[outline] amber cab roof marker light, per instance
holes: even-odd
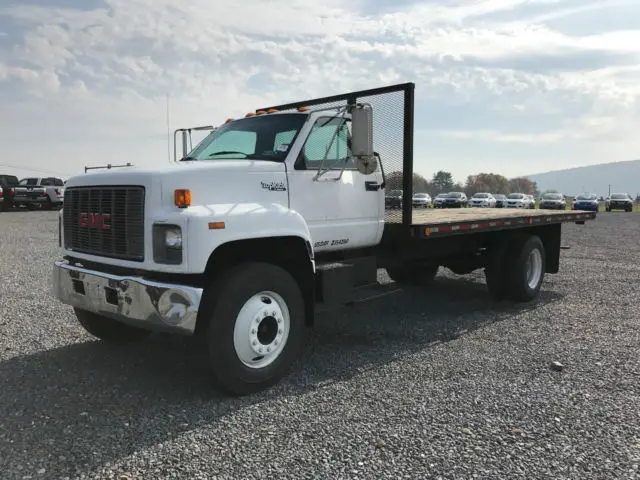
[[[181,208],[185,208],[191,205],[192,198],[190,190],[186,189],[176,189],[174,192],[174,202],[177,207]]]

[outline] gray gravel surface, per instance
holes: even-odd
[[[108,347],[88,336],[75,321],[70,308],[57,303],[49,294],[51,265],[57,254],[57,212],[0,213],[0,479],[98,478],[102,479],[307,478],[488,478],[523,479],[636,478],[640,461],[640,214],[602,214],[586,226],[566,225],[560,274],[548,277],[539,303],[520,307],[491,303],[480,273],[455,278],[442,271],[431,290],[411,289],[361,306],[319,316],[313,339],[294,373],[274,389],[251,398],[233,399],[222,397],[209,382],[204,358],[192,340],[158,335],[137,346]],[[549,367],[554,360],[565,366],[560,372]]]

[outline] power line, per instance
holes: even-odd
[[[74,176],[80,173],[69,174],[68,172],[53,171],[44,169],[34,169],[18,165],[0,163],[0,167],[13,168],[26,171],[37,173],[46,173],[58,176],[62,173],[66,176]]]

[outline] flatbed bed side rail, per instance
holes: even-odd
[[[412,222],[414,116],[415,83],[409,82],[376,88],[311,99],[256,109],[256,112],[274,110],[283,111],[294,110],[300,107],[319,108],[339,107],[358,102],[371,104],[374,112],[374,150],[379,154],[384,167],[385,177],[385,191],[403,190],[401,209],[393,211],[386,216],[386,224],[401,224],[408,229]]]
[[[567,212],[567,214],[538,215],[499,218],[491,219],[477,219],[448,222],[413,224],[411,225],[410,236],[416,238],[433,238],[449,236],[457,234],[463,234],[471,231],[478,232],[521,228],[524,226],[538,226],[562,223],[573,221],[579,224],[583,224],[586,220],[591,220],[596,218],[596,212]]]

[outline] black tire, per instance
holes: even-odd
[[[408,264],[404,265],[386,266],[386,271],[390,278],[400,285],[412,286],[427,285],[432,283],[438,273],[439,267],[438,265],[419,264]]]
[[[505,257],[508,246],[507,242],[503,241],[495,245],[490,249],[484,271],[486,283],[489,293],[494,300],[499,301],[503,300],[507,297],[508,291],[507,263]]]
[[[251,394],[273,386],[289,372],[292,366],[302,353],[305,345],[307,330],[304,299],[302,292],[294,277],[281,267],[267,263],[251,262],[241,264],[231,269],[210,285],[205,293],[204,311],[206,326],[205,336],[209,352],[210,364],[214,378],[220,387],[231,394],[239,396]],[[260,368],[249,367],[241,361],[234,345],[234,331],[241,309],[250,298],[263,291],[270,291],[276,293],[281,297],[289,311],[290,326],[288,336],[281,352],[272,363]]]
[[[79,322],[87,332],[99,339],[107,342],[120,344],[136,342],[142,340],[151,334],[151,331],[131,326],[101,315],[74,307],[75,314]]]
[[[49,211],[53,209],[53,204],[50,197],[47,197],[47,200],[42,204],[42,208]]]
[[[505,260],[506,295],[508,299],[517,302],[529,302],[538,297],[545,275],[546,256],[544,246],[541,240],[538,236],[532,235],[530,236],[519,236],[514,238],[510,243]],[[529,286],[528,273],[528,262],[530,254],[536,250],[539,252],[540,270],[539,277],[533,287]]]

